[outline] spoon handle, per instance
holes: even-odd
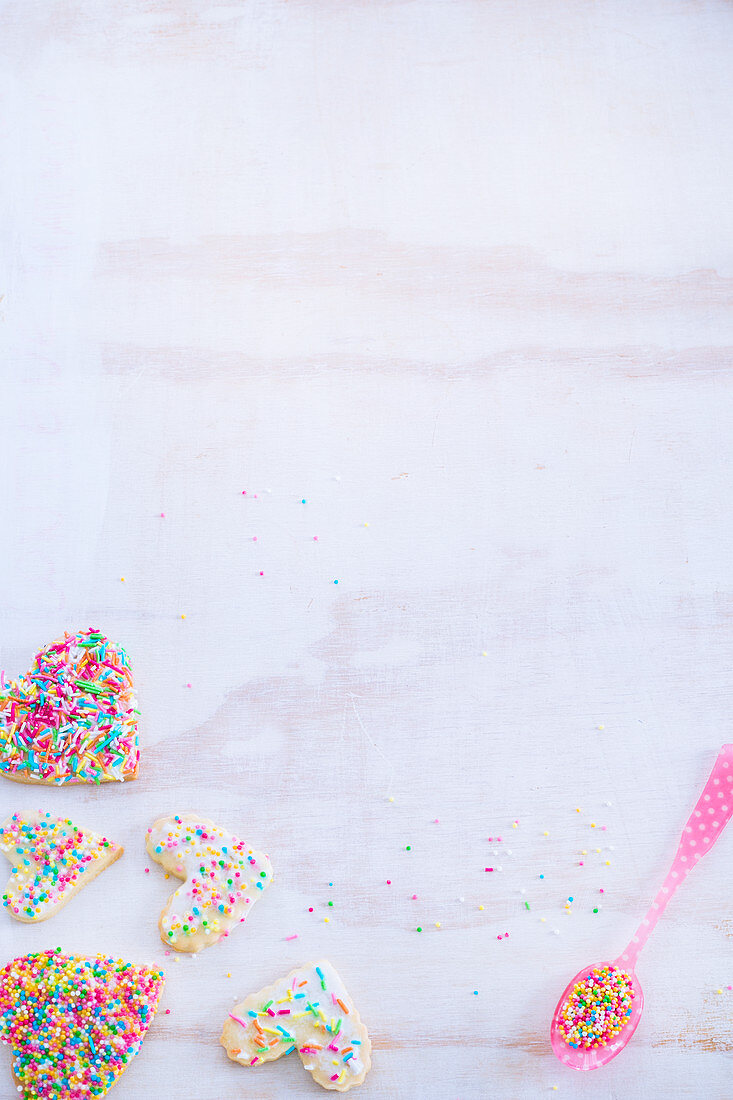
[[[638,956],[676,889],[692,868],[713,845],[733,814],[733,744],[727,744],[722,747],[705,787],[683,831],[674,861],[665,881],[629,944],[620,957],[621,962],[633,970]]]

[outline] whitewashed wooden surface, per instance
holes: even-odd
[[[556,996],[581,964],[620,952],[665,873],[686,816],[730,727],[733,626],[730,501],[732,389],[731,5],[721,2],[469,2],[114,0],[6,0],[0,5],[2,352],[0,665],[12,675],[60,631],[98,625],[130,649],[143,713],[143,775],[127,789],[30,791],[3,783],[0,812],[41,804],[115,836],[127,855],[49,924],[30,928],[0,919],[2,958],[48,946],[167,962],[166,1008],[119,1088],[120,1100],[316,1097],[318,1090],[293,1058],[252,1073],[228,1063],[216,1040],[230,1004],[305,959],[325,954],[340,970],[374,1036],[374,1068],[360,1095],[378,1100],[731,1098],[733,1039],[733,831],[724,837],[673,902],[639,964],[648,1007],[632,1047],[612,1065],[585,1078],[558,1065],[546,1035]],[[197,808],[270,852],[276,880],[244,929],[197,959],[164,959],[155,921],[170,884],[144,859],[143,831],[156,814]],[[0,1097],[12,1095],[5,1050],[0,1052]]]

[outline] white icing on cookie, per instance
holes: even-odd
[[[371,1043],[366,1029],[339,975],[326,959],[292,971],[284,978],[247,997],[233,1008],[224,1026],[220,1042],[227,1051],[229,1058],[245,1066],[255,1066],[297,1051],[305,1069],[311,1073],[315,1081],[326,1089],[343,1092],[363,1082],[371,1064]]]
[[[196,952],[228,935],[231,928],[245,920],[249,912],[272,880],[272,866],[268,857],[205,818],[190,813],[158,819],[147,832],[146,845],[149,855],[167,871],[185,881],[170,898],[160,917],[159,925],[162,942],[181,952]]]
[[[3,905],[15,919],[27,923],[45,920],[62,908],[74,895],[122,855],[123,847],[89,830],[82,830],[69,819],[53,817],[49,812],[36,811],[24,814],[14,814],[0,826],[0,850],[12,865],[11,876],[3,897]]]

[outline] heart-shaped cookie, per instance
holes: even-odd
[[[316,963],[309,963],[291,972],[284,978],[247,997],[230,1012],[220,1040],[230,1058],[243,1066],[255,1066],[297,1051],[305,1069],[311,1073],[315,1081],[326,1089],[344,1092],[356,1085],[362,1084],[371,1066],[371,1044],[367,1030],[337,972],[326,959]]]
[[[15,919],[27,923],[43,921],[62,908],[71,898],[122,855],[123,847],[95,833],[78,827],[71,820],[53,817],[47,812],[39,812],[13,815],[0,826],[0,850],[12,864],[11,877],[3,897],[3,905]]]
[[[105,1095],[138,1051],[154,1015],[164,984],[164,973],[153,967],[132,965],[112,958],[67,956],[50,950],[12,960],[0,972],[0,1039],[11,1046],[13,1075],[23,1100],[78,1100]]]
[[[57,785],[122,781],[136,778],[139,760],[137,712],[130,663],[125,650],[97,631],[89,630],[72,635],[68,634],[38,652],[31,670],[17,680],[0,687],[0,774],[19,782]]]
[[[146,845],[149,855],[167,871],[185,881],[170,898],[160,917],[159,925],[162,943],[181,952],[196,952],[228,935],[230,929],[246,919],[252,907],[264,892],[272,878],[272,866],[268,857],[205,818],[188,813],[158,819],[147,832]]]

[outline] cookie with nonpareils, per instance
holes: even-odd
[[[11,1047],[12,1073],[22,1100],[78,1100],[105,1096],[137,1054],[156,1011],[164,983],[164,973],[155,967],[134,965],[109,957],[66,956],[59,949],[18,957],[0,970],[0,1039]]]
[[[3,905],[14,919],[27,923],[42,921],[54,915],[73,897],[123,854],[122,846],[100,835],[76,825],[68,818],[53,817],[49,812],[38,811],[24,814],[14,814],[0,826],[0,850],[11,863],[11,875],[3,897]]]
[[[182,952],[196,952],[228,935],[232,929],[245,920],[272,880],[272,866],[269,857],[204,817],[191,813],[159,818],[147,832],[146,843],[148,854],[168,872],[185,881],[170,897],[161,915],[159,923],[161,938],[166,945]]]

